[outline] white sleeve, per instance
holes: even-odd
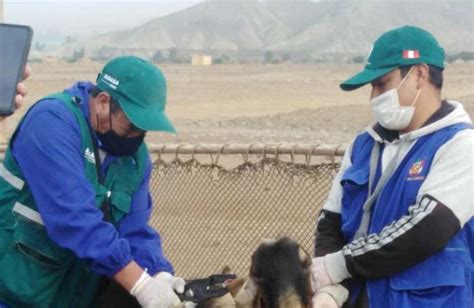
[[[455,215],[459,220],[462,228],[466,222],[470,220],[474,214],[474,129],[467,129],[458,133],[438,150],[434,158],[431,168],[426,179],[420,188],[417,198],[418,204],[425,195],[430,195],[443,204],[452,210]]]

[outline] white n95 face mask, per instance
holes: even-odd
[[[377,122],[385,128],[391,130],[401,130],[407,128],[413,117],[415,109],[414,105],[415,105],[418,99],[421,89],[418,90],[414,100],[410,106],[401,106],[399,101],[398,90],[402,85],[411,72],[412,67],[410,70],[397,88],[392,89],[370,100],[373,112]]]

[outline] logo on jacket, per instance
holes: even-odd
[[[426,177],[422,176],[420,176],[424,168],[425,164],[425,160],[424,159],[420,159],[415,161],[409,170],[408,179],[406,180],[410,181],[417,180],[422,180]]]
[[[85,159],[91,163],[95,164],[95,156],[93,151],[92,151],[88,148],[86,148],[84,155]]]

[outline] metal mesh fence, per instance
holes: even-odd
[[[226,265],[239,275],[244,275],[248,273],[251,255],[262,239],[286,236],[294,238],[309,251],[312,251],[315,226],[317,215],[327,196],[334,174],[340,164],[328,160],[312,165],[281,160],[278,156],[270,158],[263,156],[257,161],[244,163],[229,170],[215,163],[202,163],[195,159],[184,161],[177,157],[168,163],[159,158],[155,163],[151,183],[151,189],[155,206],[151,221],[151,225],[160,231],[165,252],[174,265],[178,275],[188,278],[202,277],[218,271]]]

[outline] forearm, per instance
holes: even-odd
[[[415,265],[443,249],[449,241],[460,229],[459,221],[452,211],[446,206],[430,196],[426,196],[419,204],[409,209],[410,214],[395,222],[379,235],[373,235],[360,241],[356,241],[346,246],[343,250],[349,272],[355,277],[367,279],[373,279],[390,276]]]
[[[138,280],[144,271],[135,261],[132,261],[113,276],[114,280],[118,283],[128,291],[130,291]]]
[[[409,214],[394,222],[379,233],[355,240],[344,247],[341,251],[327,255],[326,262],[330,276],[335,277],[339,280],[351,277],[362,279],[375,279],[390,276],[411,267],[428,258],[443,249],[449,241],[460,229],[459,221],[452,211],[446,206],[430,196],[426,196],[419,204],[410,207]]]

